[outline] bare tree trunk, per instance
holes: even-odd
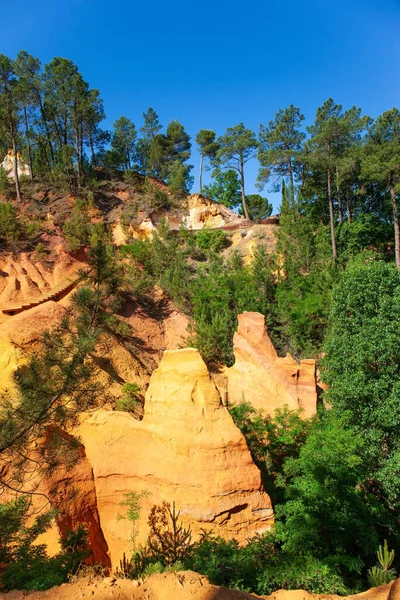
[[[45,113],[43,104],[42,99],[40,93],[38,95],[41,116],[44,124],[46,135],[47,142],[50,150],[51,161],[54,166],[54,153],[49,131],[47,120],[45,116]]]
[[[31,180],[33,177],[33,167],[32,154],[30,140],[28,123],[27,112],[25,105],[24,107],[24,111],[25,129],[25,133],[27,141],[28,148],[29,168],[30,166]]]
[[[339,176],[339,172],[337,168],[336,171],[336,187],[337,191],[338,209],[338,217],[339,223],[343,223],[343,214],[342,201],[340,187]]]
[[[240,171],[241,183],[242,203],[243,209],[246,219],[250,220],[247,205],[245,193],[244,167],[243,159],[241,156],[240,161]]]
[[[290,194],[292,207],[293,215],[293,219],[296,220],[296,214],[295,199],[294,180],[293,169],[291,163],[290,164],[289,170],[290,184]]]
[[[332,175],[330,169],[328,169],[328,198],[329,202],[330,224],[331,233],[332,247],[332,251],[333,259],[336,263],[337,257],[337,253],[335,235],[334,211],[331,185],[331,179]]]
[[[75,136],[76,144],[76,149],[77,163],[77,167],[78,185],[79,185],[81,177],[81,167],[80,154],[80,150],[79,137],[77,132]]]
[[[19,177],[18,172],[18,162],[17,149],[15,139],[15,137],[13,137],[13,142],[14,164],[14,177],[15,181],[17,198],[18,202],[22,201],[20,185]]]
[[[346,201],[347,217],[348,223],[351,223],[351,210],[350,191],[350,187],[351,186],[347,185],[346,194]]]
[[[199,192],[201,195],[202,191],[202,181],[203,163],[204,158],[203,154],[201,154],[200,167],[199,183],[200,187]]]
[[[394,188],[392,176],[391,175],[389,183],[392,204],[392,208],[394,225],[395,249],[396,266],[400,269],[400,233],[398,213],[398,209],[397,205],[395,189]]]
[[[95,155],[93,140],[92,134],[89,135],[90,146],[92,158],[92,162],[95,167],[97,167],[97,163]]]

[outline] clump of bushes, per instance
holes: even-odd
[[[190,528],[185,528],[180,521],[175,505],[164,502],[161,506],[153,506],[148,521],[150,532],[146,545],[135,553],[129,562],[124,555],[119,575],[135,578],[162,572],[190,569],[207,576],[211,583],[259,594],[270,594],[279,589],[304,589],[313,593],[330,593],[347,594],[348,590],[340,574],[326,562],[308,556],[302,557],[287,555],[281,552],[274,532],[254,536],[245,546],[240,546],[236,540],[227,540],[203,532],[198,542],[193,542]],[[134,521],[138,515],[137,504],[135,502]]]
[[[141,393],[141,388],[135,383],[125,383],[122,388],[123,395],[116,400],[116,410],[121,411],[128,412],[132,414],[136,418],[140,419],[143,417],[143,413],[144,399]]]
[[[98,242],[107,243],[109,240],[109,234],[103,222],[92,223],[89,214],[93,209],[93,204],[92,195],[87,199],[77,199],[70,219],[66,221],[63,226],[63,231],[66,241],[68,250],[74,252],[83,246],[89,246],[94,247]]]
[[[33,220],[28,219],[18,212],[15,206],[10,202],[0,202],[0,247],[11,250],[18,249],[25,245],[33,245],[35,240],[38,229],[38,223]]]
[[[218,253],[222,251],[229,243],[227,235],[221,230],[213,230],[203,229],[198,232],[196,236],[196,242],[198,247],[203,250],[211,250]]]
[[[0,192],[5,192],[7,191],[9,182],[6,170],[0,164]]]
[[[36,517],[32,525],[28,525],[30,502],[29,497],[21,496],[16,500],[0,505],[0,563],[1,567],[0,578],[1,583],[6,589],[45,590],[68,580],[69,576],[76,573],[84,560],[89,554],[87,550],[87,533],[83,527],[79,527],[74,531],[67,532],[61,540],[61,551],[53,557],[48,557],[45,545],[35,543],[38,537],[49,528],[55,516],[55,511],[50,511],[43,513]]]

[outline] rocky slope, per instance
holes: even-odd
[[[216,586],[210,584],[207,578],[191,571],[153,575],[144,581],[136,581],[117,579],[110,577],[103,579],[80,578],[75,582],[51,589],[45,592],[11,592],[7,594],[0,594],[0,600],[21,600],[25,598],[32,600],[73,600],[77,599],[90,600],[94,599],[99,600],[249,600],[259,598],[266,600],[339,600],[340,596],[311,594],[303,590],[296,590],[292,591],[280,590],[269,596],[257,596],[243,592]],[[396,585],[392,584],[385,585],[354,596],[348,596],[346,600],[399,600],[398,579]]]

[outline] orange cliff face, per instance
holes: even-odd
[[[125,551],[128,557],[132,549],[130,539],[133,524],[118,517],[124,510],[119,506],[126,493],[149,492],[141,501],[141,516],[135,527],[137,545],[145,543],[148,533],[147,519],[152,506],[163,501],[174,502],[184,524],[192,527],[194,539],[203,529],[228,539],[235,538],[242,542],[256,533],[270,528],[273,523],[273,512],[270,499],[262,488],[260,472],[253,462],[242,433],[235,425],[218,392],[198,351],[192,348],[166,351],[158,367],[153,371],[145,397],[144,417],[142,421],[135,420],[129,413],[102,409],[82,416],[80,424],[73,433],[80,441],[81,460],[69,471],[56,473],[42,485],[55,507],[60,509],[59,526],[62,531],[82,523],[87,526],[95,561],[116,567]],[[236,364],[225,371],[229,402],[246,400],[270,413],[277,407],[304,408],[304,415],[309,416],[315,412],[316,402],[315,361],[303,361],[299,364],[291,357],[279,358],[268,337],[262,315],[255,313],[245,313],[239,316],[239,328],[234,337]],[[0,330],[0,338],[12,348],[15,341],[24,347],[32,344],[39,331],[58,320],[65,308],[57,303],[50,302],[6,319]],[[120,372],[123,365],[127,381],[134,379],[135,365],[117,353],[113,362]],[[45,540],[55,549],[58,532],[54,529]],[[176,328],[175,315],[169,315],[171,330]],[[8,359],[10,369],[19,359],[10,355]],[[148,329],[148,344],[153,342],[155,333]],[[139,321],[134,329],[142,330]]]
[[[225,368],[224,373],[226,380],[226,395],[229,403],[236,404],[247,401],[257,409],[261,409],[271,416],[277,408],[283,408],[286,404],[291,410],[302,409],[302,417],[308,418],[315,414],[317,399],[316,369],[314,360],[301,360],[299,364],[289,353],[283,358],[278,357],[277,353],[267,333],[264,316],[258,313],[246,312],[238,316],[239,325],[233,340],[234,345],[235,363],[231,368]]]
[[[113,566],[117,566],[124,552],[128,554],[132,550],[129,539],[132,525],[127,521],[119,519],[120,503],[125,493],[146,491],[149,495],[141,501],[142,509],[136,528],[137,544],[144,543],[148,534],[147,520],[151,506],[166,501],[175,503],[184,524],[192,527],[194,537],[198,536],[202,529],[227,538],[235,538],[244,543],[247,537],[270,528],[273,523],[273,513],[270,499],[262,488],[260,472],[253,462],[244,438],[220,400],[219,395],[197,350],[188,348],[182,350],[166,351],[158,368],[152,375],[146,397],[144,418],[139,422],[126,413],[101,410],[83,419],[78,432],[92,469],[101,528],[108,546]],[[78,489],[76,502],[80,502]]]

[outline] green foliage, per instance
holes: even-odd
[[[75,424],[80,413],[105,401],[107,384],[99,383],[99,361],[95,351],[100,339],[110,334],[109,321],[119,304],[118,293],[121,282],[121,268],[115,264],[113,249],[99,244],[90,250],[88,268],[81,273],[83,283],[72,296],[71,304],[59,324],[50,332],[44,332],[40,344],[29,357],[23,368],[17,370],[15,377],[17,392],[0,397],[0,453],[3,464],[8,466],[0,475],[0,484],[17,491],[23,490],[25,473],[30,473],[33,464],[38,475],[57,466],[71,465],[79,455],[75,438],[67,433],[69,428]],[[49,441],[45,444],[34,444],[38,439]],[[47,436],[49,429],[53,432],[51,437]]]
[[[146,545],[134,554],[130,563],[125,558],[121,563],[121,571],[127,573],[129,577],[147,576],[155,573],[166,572],[174,572],[183,568],[183,562],[188,555],[192,546],[191,535],[191,529],[183,526],[179,519],[180,512],[175,510],[175,502],[171,505],[164,501],[161,506],[153,505],[148,518],[149,534]]]
[[[132,414],[138,418],[142,418],[143,414],[144,399],[141,393],[141,388],[135,383],[125,383],[122,388],[123,395],[116,400],[116,410],[128,412]]]
[[[79,250],[81,247],[89,244],[90,220],[85,209],[84,210],[78,206],[74,208],[74,209],[70,219],[65,222],[63,226],[63,231],[67,244],[68,250],[72,252]]]
[[[77,199],[70,219],[64,222],[63,231],[67,245],[68,250],[72,252],[76,251],[83,246],[89,246],[94,247],[99,243],[107,243],[109,239],[108,233],[103,222],[100,222],[92,224],[89,216],[90,204],[89,200],[83,200]]]
[[[368,570],[368,581],[372,587],[377,587],[388,583],[396,578],[396,571],[394,568],[390,568],[393,562],[395,553],[394,550],[389,551],[388,547],[387,540],[384,540],[384,545],[379,547],[378,552],[377,550],[378,565]]]
[[[49,528],[55,516],[54,510],[36,516],[31,525],[26,525],[30,517],[30,499],[26,496],[20,496],[17,500],[4,504],[0,504],[0,558],[2,565],[1,584],[9,589],[45,590],[65,582],[69,576],[75,573],[88,554],[86,549],[87,541],[86,531],[80,527],[75,531],[68,531],[61,540],[61,552],[53,557],[47,557],[45,546],[36,544],[37,538]]]
[[[216,158],[217,164],[221,164],[229,169],[234,169],[239,174],[242,194],[242,208],[247,219],[248,214],[245,198],[245,166],[248,161],[255,157],[259,144],[253,132],[245,127],[242,122],[237,125],[227,129],[224,135],[218,138],[219,149],[216,154]]]
[[[225,263],[218,257],[210,257],[208,264],[198,271],[192,285],[193,327],[191,342],[199,349],[204,359],[210,364],[233,364],[233,355],[232,340],[234,331],[237,325],[237,315],[244,311],[257,311],[267,315],[268,324],[273,323],[273,309],[270,304],[273,287],[270,264],[263,248],[259,246],[256,250],[254,260],[248,267],[244,266],[241,254],[233,253],[229,261]]]
[[[296,206],[297,217],[293,216],[289,192],[286,188],[282,201],[280,227],[277,233],[276,263],[278,278],[275,296],[280,330],[276,334],[276,345],[281,352],[290,352],[297,356],[316,356],[320,351],[327,326],[332,288],[340,273],[331,263],[329,234],[325,226],[315,227],[311,218],[303,210],[301,197],[297,199]]]
[[[221,230],[210,230],[204,229],[199,231],[196,235],[196,243],[199,248],[203,250],[210,250],[217,253],[221,252],[228,244],[228,240],[226,234]]]
[[[174,160],[169,166],[167,179],[169,190],[173,193],[177,195],[184,194],[189,192],[193,184],[193,178],[190,174],[191,166],[183,164],[178,160]]]
[[[251,194],[246,196],[247,205],[249,214],[251,220],[256,221],[264,219],[268,217],[272,214],[273,209],[272,204],[269,203],[268,199],[264,197],[259,194]],[[238,213],[243,214],[243,210],[241,208]]]
[[[22,248],[25,246],[32,246],[37,234],[38,224],[33,220],[26,219],[16,208],[11,202],[0,202],[0,247],[9,250],[14,250]]]
[[[348,411],[351,425],[365,442],[362,455],[365,465],[368,489],[379,502],[384,514],[375,515],[378,524],[387,528],[395,536],[398,526],[393,510],[399,507],[398,489],[400,483],[398,470],[400,441],[399,430],[400,343],[398,325],[400,305],[400,272],[394,265],[371,260],[366,264],[355,260],[348,268],[334,293],[329,332],[326,340],[323,376],[328,385],[327,398],[338,410]]]
[[[124,514],[118,514],[117,519],[121,520],[125,519],[130,521],[132,529],[131,528],[130,540],[132,544],[133,551],[136,551],[136,538],[137,534],[136,529],[136,523],[140,517],[141,507],[141,501],[150,495],[150,494],[146,489],[139,493],[133,492],[124,494],[123,500],[120,503],[120,508],[125,509]],[[122,569],[122,565],[125,561],[125,554],[121,564],[121,571]],[[129,570],[125,566],[123,571]]]
[[[111,149],[115,154],[116,159],[117,157],[118,166],[124,167],[126,169],[131,169],[132,165],[132,160],[135,154],[135,145],[137,134],[134,123],[128,117],[121,116],[114,124],[114,129],[111,141]]]
[[[190,527],[186,529],[179,520],[180,511],[176,511],[175,502],[171,505],[164,501],[161,506],[153,506],[150,513],[148,521],[150,530],[147,542],[147,550],[151,557],[164,565],[174,565],[177,561],[181,561],[187,556],[192,544],[192,536]]]
[[[6,170],[0,164],[0,192],[6,192],[8,188],[9,182]]]
[[[205,195],[229,208],[234,209],[240,206],[242,198],[241,199],[240,182],[238,176],[235,170],[231,169],[224,171],[217,169],[213,173],[213,180],[212,184],[204,186],[202,191]]]
[[[294,556],[310,555],[325,561],[348,574],[354,572],[359,573],[365,558],[377,544],[375,517],[376,507],[369,497],[361,483],[365,477],[365,469],[363,459],[364,442],[349,424],[349,415],[333,409],[325,413],[314,424],[301,450],[298,458],[289,458],[285,463],[280,483],[285,489],[286,502],[276,508],[278,520],[277,534],[284,551]]]
[[[230,412],[235,423],[244,435],[253,458],[262,473],[263,484],[274,505],[284,500],[284,491],[277,486],[277,481],[283,475],[285,461],[290,458],[298,458],[301,448],[305,444],[312,422],[301,418],[301,411],[290,411],[287,406],[276,410],[272,418],[261,411],[254,409],[249,402],[244,402],[236,406],[230,407]]]
[[[282,554],[276,545],[273,533],[269,533],[262,536],[255,536],[243,547],[239,546],[236,540],[227,541],[221,538],[216,538],[204,533],[199,541],[193,545],[189,555],[184,562],[185,567],[206,575],[213,584],[237,589],[258,594],[270,594],[279,589],[304,589],[313,593],[335,593],[344,594],[348,593],[343,580],[334,569],[327,564],[317,559],[307,556],[300,558]]]
[[[310,593],[321,594],[331,594],[348,595],[349,589],[346,585],[343,579],[330,564],[310,556],[306,556],[299,558],[290,558],[271,565],[267,565],[262,574],[258,576],[257,583],[257,593],[269,595],[280,589],[305,590]]]
[[[289,177],[291,189],[290,209],[294,210],[294,183],[296,178],[299,174],[300,165],[298,160],[302,147],[306,135],[300,130],[304,117],[298,108],[291,105],[284,110],[279,109],[274,119],[266,126],[260,125],[258,156],[260,164],[260,168],[258,177],[258,181],[261,187],[272,178],[282,178]]]

